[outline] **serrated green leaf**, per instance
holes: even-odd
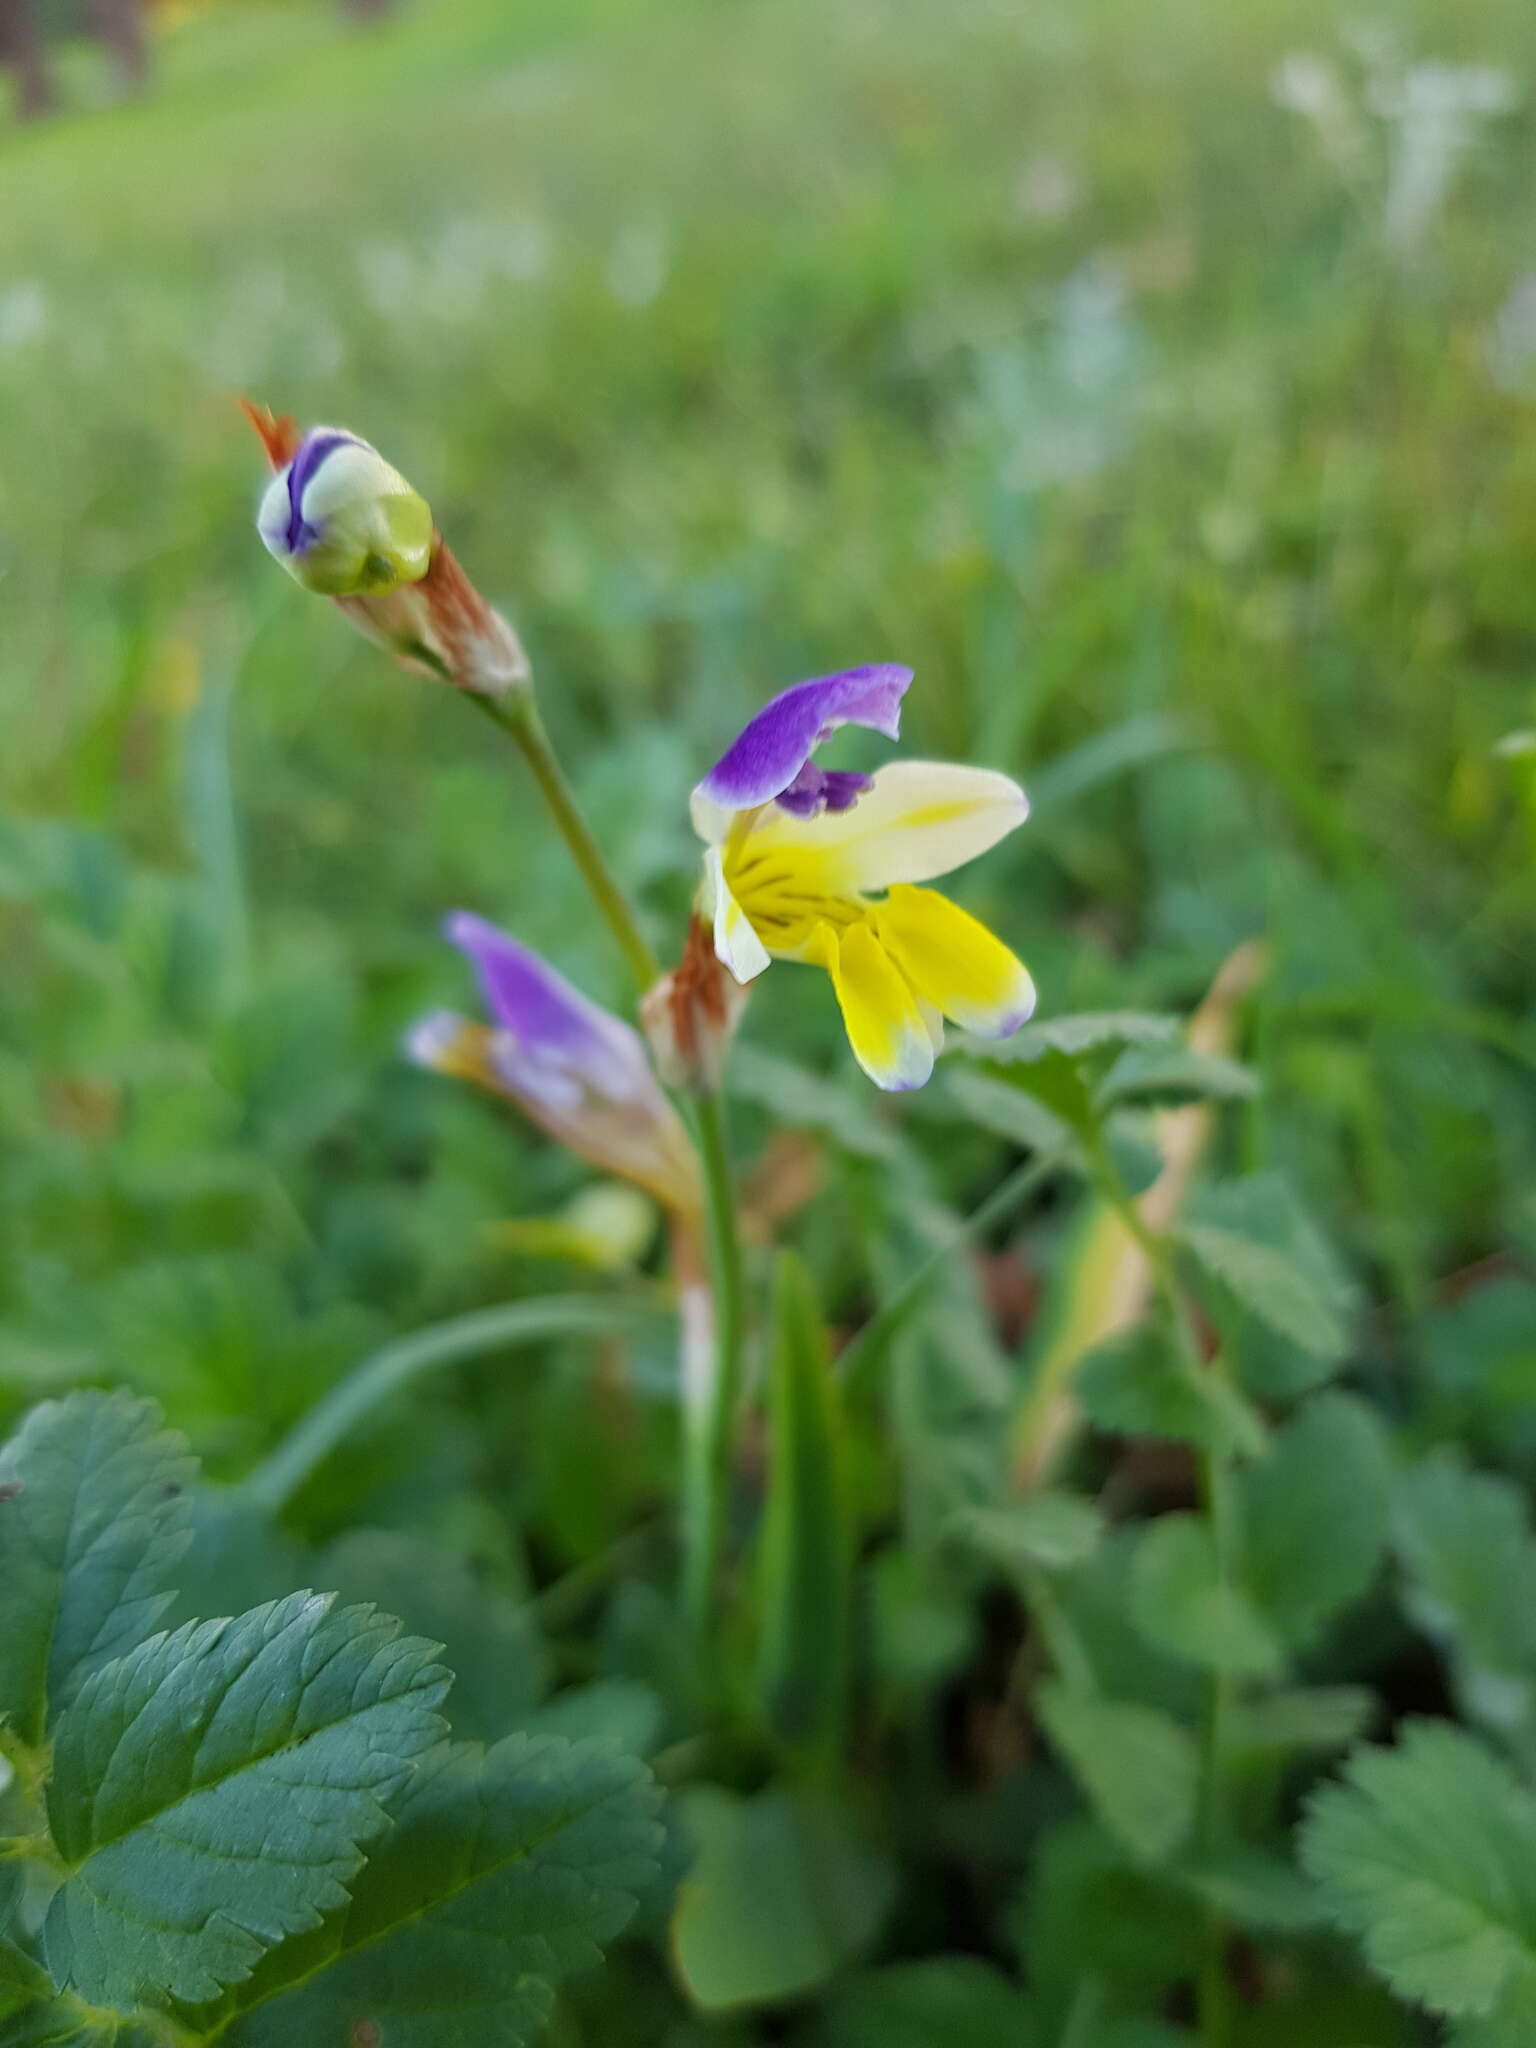
[[[1075,1059],[1087,1053],[1100,1053],[1135,1046],[1172,1044],[1179,1040],[1182,1028],[1179,1018],[1163,1014],[1130,1011],[1074,1013],[1035,1020],[999,1044],[983,1040],[977,1047],[986,1057],[1011,1064],[1032,1062],[1053,1051]]]
[[[1536,1543],[1524,1494],[1508,1480],[1472,1472],[1443,1454],[1430,1460],[1398,1481],[1393,1506],[1393,1540],[1405,1576],[1404,1601],[1412,1618],[1452,1655],[1459,1694],[1467,1714],[1506,1735],[1528,1725],[1536,1711]]]
[[[354,2042],[370,2022],[390,2048],[456,2048],[470,2038],[483,2048],[520,2048],[543,2027],[559,1980],[592,1964],[633,1915],[637,1895],[655,1874],[655,1790],[643,1768],[605,1743],[569,1743],[558,1737],[513,1735],[486,1752],[470,1744],[443,1744],[422,1760],[395,1809],[394,1824],[351,1886],[351,1897],[320,1928],[274,1949],[232,1998],[237,2017],[227,2039],[242,2048]]]
[[[777,1266],[768,1393],[770,1465],[758,1556],[760,1615],[757,1684],[770,1723],[786,1741],[835,1745],[842,1717],[847,1680],[850,1585],[854,1544],[844,1463],[844,1437],[839,1392],[818,1306],[802,1263],[786,1252]]]
[[[120,2006],[206,2000],[248,1975],[265,1949],[337,1908],[416,1758],[445,1732],[435,1708],[450,1684],[429,1642],[401,1636],[397,1622],[364,1609],[334,1609],[330,1598],[301,1592],[233,1619],[193,1624],[148,1641],[93,1674],[58,1723],[47,1809],[54,1840],[70,1872],[48,1909],[44,1947],[54,1979],[90,2001]]]
[[[806,2048],[932,2048],[940,2041],[948,2048],[1030,2048],[1045,2038],[1037,2029],[1029,2002],[998,1970],[972,1956],[935,1956],[864,1973],[835,1988],[806,2041]]]
[[[872,1941],[886,1913],[893,1887],[891,1867],[866,1841],[840,1807],[803,1793],[772,1789],[746,1799],[709,1786],[688,1796],[684,1821],[697,1846],[697,1859],[679,1894],[673,1925],[673,1946],[679,1972],[694,2002],[707,2011],[780,2002],[813,1991]]]
[[[975,1507],[959,1510],[948,1525],[954,1540],[1011,1573],[1063,1569],[1083,1562],[1092,1555],[1104,1530],[1101,1514],[1090,1500],[1066,1493],[1041,1492],[1000,1507]]]
[[[1241,1586],[1223,1577],[1210,1529],[1202,1519],[1188,1513],[1162,1516],[1149,1525],[1135,1553],[1131,1578],[1131,1607],[1137,1624],[1150,1641],[1203,1667],[1236,1674],[1262,1675],[1277,1669],[1281,1661],[1280,1644]]]
[[[1035,1693],[1036,1709],[1053,1745],[1067,1762],[1098,1817],[1139,1857],[1151,1863],[1163,1860],[1177,1849],[1193,1825],[1198,1781],[1198,1754],[1191,1736],[1171,1717],[1152,1708],[1103,1698],[1057,1681],[1046,1681]]]
[[[1361,1940],[1368,1960],[1399,1995],[1446,2017],[1502,2022],[1512,2013],[1536,2018],[1536,1801],[1502,1762],[1466,1735],[1441,1723],[1410,1723],[1394,1750],[1366,1748],[1350,1759],[1343,1783],[1327,1787],[1315,1798],[1301,1837],[1302,1862],[1320,1886],[1330,1916]]]
[[[91,1391],[36,1407],[0,1452],[0,1581],[6,1592],[5,1628],[0,1634],[0,1714],[29,1745],[40,1743],[47,1723],[93,1669],[150,1635],[169,1601],[165,1578],[186,1544],[187,1490],[197,1470],[182,1438],[159,1429],[158,1412],[151,1403]]]
[[[1204,1449],[1258,1455],[1269,1437],[1260,1415],[1221,1372],[1196,1372],[1178,1358],[1157,1330],[1145,1326],[1090,1353],[1079,1369],[1074,1388],[1084,1413],[1097,1428],[1110,1433],[1190,1443]]]
[[[1212,1184],[1199,1191],[1184,1233],[1209,1278],[1208,1301],[1235,1355],[1244,1386],[1262,1398],[1291,1398],[1328,1376],[1344,1358],[1357,1296],[1325,1240],[1319,1235],[1281,1174],[1266,1173]]]
[[[1367,1591],[1383,1556],[1387,1534],[1389,1460],[1381,1426],[1360,1401],[1329,1391],[1313,1397],[1273,1440],[1270,1456],[1240,1473],[1237,1491],[1243,1583],[1263,1617],[1286,1644],[1299,1649],[1311,1642],[1325,1623]]]
[[[1225,1056],[1200,1052],[1185,1044],[1132,1045],[1116,1061],[1101,1083],[1098,1097],[1101,1108],[1132,1103],[1170,1105],[1203,1100],[1247,1100],[1259,1093],[1259,1082],[1252,1070]]]
[[[1283,1337],[1320,1359],[1340,1356],[1347,1343],[1347,1332],[1341,1318],[1330,1305],[1318,1297],[1301,1269],[1280,1250],[1216,1226],[1190,1222],[1183,1226],[1180,1237],[1208,1274],[1229,1291],[1236,1301]]]

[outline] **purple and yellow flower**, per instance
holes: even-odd
[[[928,1080],[947,1019],[980,1036],[1007,1037],[1031,1016],[1036,997],[1031,977],[1016,956],[979,921],[924,884],[983,854],[1025,819],[1028,803],[1017,783],[992,770],[920,761],[891,763],[869,774],[823,769],[813,759],[816,748],[840,726],[856,723],[897,739],[902,698],[913,677],[907,668],[883,664],[802,682],[782,692],[752,719],[693,793],[692,817],[706,848],[702,908],[712,922],[716,954],[740,983],[751,981],[775,959],[809,962],[829,972],[855,1058],[884,1089],[913,1089]]]
[[[691,1217],[700,1207],[696,1158],[680,1119],[662,1092],[637,1031],[586,998],[540,957],[482,918],[459,911],[446,920],[445,934],[475,968],[491,1022],[488,1026],[447,1011],[434,1012],[415,1027],[408,1040],[408,1053],[418,1064],[467,1080],[514,1103],[541,1129],[602,1170],[647,1190],[674,1212]]]

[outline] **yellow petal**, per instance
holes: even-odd
[[[747,984],[770,965],[770,956],[725,878],[720,850],[712,846],[705,854],[704,910],[712,921],[716,955],[740,984]]]
[[[1035,990],[1030,975],[1016,956],[981,923],[934,890],[897,885],[870,912],[877,937],[918,995],[965,1029],[990,1037],[1006,1037],[1027,1020],[1034,1008]]]
[[[853,1053],[866,1074],[883,1090],[908,1090],[921,1086],[931,1074],[935,1052],[926,1022],[913,992],[879,944],[867,923],[859,922],[838,932],[829,926],[820,926],[804,957],[828,969]]]
[[[801,874],[832,894],[854,892],[932,880],[984,853],[1025,819],[1029,808],[1023,790],[1007,776],[987,769],[920,761],[891,763],[876,771],[871,788],[848,810],[802,819],[768,805],[754,823],[746,843],[753,853],[793,852]]]

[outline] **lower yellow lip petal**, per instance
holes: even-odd
[[[875,934],[918,996],[963,1028],[990,1038],[1008,1035],[1028,1019],[1034,1008],[1035,992],[1031,978],[1019,959],[980,922],[934,890],[898,884],[871,911]]]
[[[838,933],[828,926],[820,926],[806,956],[826,968],[831,977],[851,1047],[858,1062],[876,1085],[886,1090],[911,1090],[924,1084],[932,1074],[934,1044],[916,998],[866,922],[858,922]]]

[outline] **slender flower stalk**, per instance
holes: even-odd
[[[554,823],[617,943],[642,996],[659,980],[663,971],[587,822],[550,741],[531,687],[510,698],[473,694],[470,700],[514,741],[534,778]]]

